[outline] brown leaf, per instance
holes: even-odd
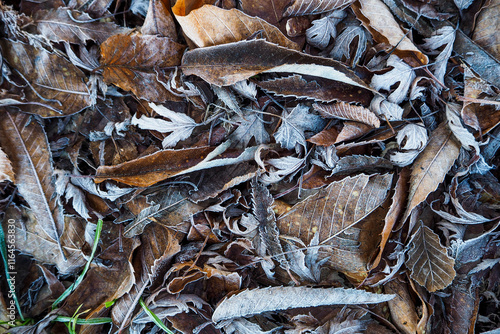
[[[177,37],[177,34],[174,20],[168,9],[169,3],[167,0],[152,0],[149,5],[147,14],[143,25],[140,32],[144,35],[157,35],[163,37],[168,37],[175,41]]]
[[[412,168],[412,172],[410,180],[410,188],[408,198],[408,205],[403,220],[405,221],[415,207],[425,200],[430,193],[436,190],[456,160],[460,151],[460,147],[446,123],[442,123],[438,128],[431,133],[429,142],[424,150],[419,155],[415,161]]]
[[[0,147],[0,182],[7,181],[5,180],[9,181],[14,182],[15,177],[11,163],[8,157],[2,149]]]
[[[55,187],[53,180],[54,171],[52,165],[52,157],[45,131],[33,116],[22,113],[1,112],[0,121],[0,142],[11,161],[16,178],[16,182],[19,192],[30,206],[37,218],[39,226],[49,238],[59,245],[60,252],[62,252],[60,240],[64,227],[63,209],[55,192]]]
[[[63,256],[57,243],[46,235],[43,228],[39,223],[32,210],[24,208],[20,210],[15,208],[9,208],[6,213],[6,219],[15,219],[16,236],[20,236],[16,240],[16,247],[21,253],[31,255],[41,263],[52,264],[56,266],[60,274],[67,275],[73,274],[83,267],[87,261],[82,250],[85,243],[84,237],[85,231],[85,223],[83,219],[76,219],[66,216],[65,221],[64,231],[60,239],[60,241],[66,255],[66,260]]]
[[[215,148],[211,147],[203,147],[199,148],[191,148],[180,150],[164,150],[114,166],[99,166],[94,182],[99,183],[110,179],[130,185],[134,186],[145,187],[149,186],[168,178],[172,177],[190,167],[194,166],[202,161]]]
[[[326,129],[325,129],[308,139],[307,141],[317,145],[324,146],[329,146],[333,145],[337,142],[337,138],[339,133],[339,131],[334,127]]]
[[[70,115],[78,112],[90,105],[90,94],[86,84],[86,77],[82,71],[65,59],[49,52],[43,49],[38,49],[32,46],[19,42],[15,42],[4,39],[0,41],[4,59],[17,73],[21,75],[29,82],[29,87],[25,88],[26,100],[32,103],[31,105],[26,105],[21,108],[27,112],[37,114],[43,117],[52,117]]]
[[[315,110],[319,111],[322,116],[328,118],[336,118],[360,122],[371,126],[377,129],[380,125],[380,121],[374,113],[368,109],[361,106],[357,106],[345,103],[339,102],[340,103],[324,104],[314,104],[313,107]]]
[[[178,100],[178,97],[167,90],[164,85],[167,85],[168,75],[164,80],[163,85],[159,80],[160,73],[169,67],[179,65],[181,59],[184,46],[175,42],[171,38],[157,36],[136,34],[132,35],[121,34],[112,36],[101,45],[101,65],[103,69],[103,74],[105,82],[109,84],[114,84],[127,91],[131,91],[139,98],[154,102],[162,102],[166,100]]]
[[[257,17],[251,17],[237,9],[226,10],[210,5],[205,5],[200,8],[193,10],[184,16],[174,7],[174,14],[186,35],[196,46],[201,47],[212,46],[240,41],[244,40],[258,32],[268,41],[293,50],[299,50],[299,46],[290,40],[276,27]]]
[[[283,14],[284,10],[291,0],[272,0],[264,1],[246,0],[242,0],[241,5],[242,11],[251,16],[257,16],[263,19],[269,23],[273,25],[277,25],[279,21],[283,18]]]
[[[342,9],[350,5],[354,0],[294,0],[293,4],[285,10],[284,16],[289,16],[308,15],[319,14],[330,11],[338,9]]]
[[[387,294],[393,294],[397,296],[388,302],[389,308],[394,325],[405,334],[414,334],[417,332],[418,316],[416,312],[416,307],[406,285],[396,279],[388,282],[384,286],[384,292]]]
[[[142,187],[146,187],[171,177],[178,175],[216,167],[227,166],[250,160],[252,160],[256,147],[250,147],[243,151],[232,149],[226,150],[230,142],[226,142],[218,147],[202,147],[177,150],[164,150],[117,165],[111,166],[99,166],[94,180],[97,184],[107,179],[110,179],[130,185]]]
[[[447,249],[440,244],[438,235],[422,223],[418,230],[414,233],[410,242],[410,248],[408,252],[408,257],[405,263],[411,274],[411,278],[424,287],[430,292],[434,292],[443,289],[451,284],[456,274],[454,268],[455,260],[447,255]]]
[[[406,196],[408,192],[408,182],[410,178],[410,170],[408,167],[404,167],[401,172],[395,187],[395,190],[390,208],[385,218],[385,222],[383,230],[381,236],[382,236],[379,248],[379,252],[376,258],[373,262],[371,266],[372,269],[377,267],[380,262],[384,250],[388,240],[391,235],[393,229],[399,217],[404,212],[404,208]]]
[[[55,10],[44,10],[36,12],[35,19],[35,23],[39,32],[50,40],[56,42],[67,42],[77,44],[81,43],[85,44],[88,41],[94,41],[100,44],[112,35],[126,33],[131,29],[121,27],[111,22],[92,21],[92,19],[88,14],[62,7],[60,7]]]
[[[498,24],[498,17],[500,14],[500,1],[496,0],[492,0],[486,8],[481,11],[477,18],[476,25],[472,35],[472,40],[482,47],[492,55],[498,59],[500,59],[500,37],[497,30]]]
[[[162,279],[168,268],[168,266],[173,256],[180,251],[180,246],[178,241],[173,237],[171,232],[164,226],[158,224],[154,224],[147,227],[141,237],[141,244],[134,259],[134,270],[136,274],[135,283],[131,290],[119,299],[113,307],[112,312],[113,321],[117,326],[126,327],[133,310],[144,290],[152,285],[157,283],[158,279]]]
[[[90,313],[85,313],[85,318],[90,319],[102,316],[103,312],[108,312],[104,304],[119,298],[129,291],[132,287],[134,283],[134,271],[131,262],[131,258],[134,251],[140,244],[139,238],[120,238],[116,237],[111,244],[104,244],[105,248],[99,255],[99,259],[105,263],[108,262],[112,264],[110,267],[102,265],[91,267],[81,283],[66,300],[65,303],[61,309],[73,314],[80,306],[82,310],[90,309]],[[104,227],[104,230],[111,234],[117,232],[111,228]],[[82,334],[85,328],[82,328]]]
[[[343,82],[305,75],[299,75],[295,74],[290,76],[273,78],[268,80],[262,80],[256,81],[257,85],[266,91],[271,92],[279,96],[301,98],[306,98],[324,102],[340,101],[361,103],[367,105],[371,102],[372,94],[360,94],[361,90],[357,86],[347,85]]]
[[[428,64],[428,59],[426,55],[421,52],[410,40],[394,18],[388,7],[384,4],[382,0],[364,0],[353,2],[352,8],[356,15],[363,25],[372,35],[377,42],[386,44],[395,48],[394,53],[414,67]]]
[[[345,121],[343,127],[336,140],[336,144],[345,141],[349,141],[360,137],[366,134],[372,130],[372,127],[368,125],[362,123],[350,121]]]
[[[320,77],[338,82],[346,86],[351,85],[362,91],[358,94],[372,94],[372,90],[360,79],[342,63],[330,59],[312,56],[293,50],[287,49],[260,39],[256,40],[244,41],[188,51],[184,56],[182,62],[183,72],[187,75],[194,74],[201,77],[208,82],[220,86],[229,85],[263,72],[290,73],[295,73]]]
[[[377,174],[370,175],[360,174],[353,177],[347,177],[339,181],[333,182],[327,187],[320,190],[315,194],[294,205],[290,211],[278,219],[278,225],[280,233],[300,238],[305,244],[309,244],[315,233],[319,233],[319,243],[325,243],[337,238],[368,215],[384,202],[391,185],[392,174],[381,175]]]

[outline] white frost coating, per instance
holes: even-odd
[[[348,305],[371,304],[385,302],[393,299],[396,295],[386,294],[377,294],[355,289],[331,288],[287,287],[270,287],[260,289],[246,290],[236,295],[234,295],[222,301],[213,313],[212,320],[214,323],[235,318],[246,317],[266,312],[278,311],[296,308],[301,308],[314,307],[328,305]]]
[[[371,90],[371,89],[349,78],[343,73],[334,69],[332,67],[314,64],[284,64],[262,72],[265,73],[271,73],[280,72],[295,73],[305,75],[315,76],[323,78],[341,82],[366,89]]]

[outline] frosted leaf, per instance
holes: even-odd
[[[325,123],[321,117],[309,113],[309,108],[303,104],[299,104],[289,113],[286,111],[283,112],[282,124],[274,136],[277,142],[281,144],[282,147],[290,150],[294,149],[297,144],[301,145],[305,147],[306,140],[304,132],[308,130],[317,132],[321,130]]]
[[[392,54],[387,61],[387,66],[392,66],[393,69],[383,74],[379,75],[375,74],[372,79],[371,86],[377,90],[382,90],[390,91],[392,86],[397,83],[399,83],[398,87],[388,96],[387,101],[398,104],[404,101],[406,98],[408,91],[413,80],[416,76],[413,70],[413,68],[404,62],[398,57]]]
[[[390,121],[398,120],[402,120],[404,110],[396,104],[388,101],[383,97],[378,95],[371,100],[370,109],[382,119]]]
[[[325,49],[328,45],[331,38],[335,38],[337,34],[336,25],[346,17],[346,12],[337,10],[322,18],[312,22],[312,26],[306,30],[306,37],[308,42],[312,45],[321,49]]]
[[[356,51],[352,60],[352,66],[357,65],[360,59],[365,51],[369,36],[366,31],[363,27],[359,26],[350,25],[345,28],[340,35],[336,39],[335,45],[330,54],[333,59],[341,61],[344,56],[347,60],[351,58],[350,53],[351,55],[350,48],[352,43],[357,36],[358,38],[357,47]]]
[[[402,129],[397,133],[396,139],[401,150],[422,150],[426,146],[428,139],[427,131],[422,125],[412,124],[408,124]]]

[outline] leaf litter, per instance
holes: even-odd
[[[4,270],[15,283],[11,291],[3,280],[0,333],[53,332],[109,333],[153,333],[159,330],[175,333],[414,333],[485,332],[499,330],[499,257],[500,193],[498,148],[499,101],[498,7],[494,2],[446,1],[440,4],[373,0],[169,1],[163,0],[42,2],[5,0],[0,5],[0,182]],[[51,311],[53,300],[66,298]],[[16,315],[5,306],[16,304]]]

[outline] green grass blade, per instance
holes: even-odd
[[[76,322],[77,325],[97,325],[111,323],[112,319],[108,317],[101,317],[103,318],[82,319],[77,319]],[[64,323],[69,323],[74,321],[74,317],[62,316],[58,316],[58,317],[52,321]]]
[[[83,280],[85,275],[89,268],[94,256],[97,249],[99,239],[102,231],[103,221],[99,218],[96,228],[94,242],[91,254],[89,259],[85,266],[83,271],[73,284],[65,290],[63,294],[52,304],[52,309],[55,309],[60,302],[61,302],[71,294]]]
[[[143,309],[150,317],[156,325],[168,334],[174,334],[173,332],[169,330],[163,322],[147,307],[141,297],[139,300],[139,303]]]

